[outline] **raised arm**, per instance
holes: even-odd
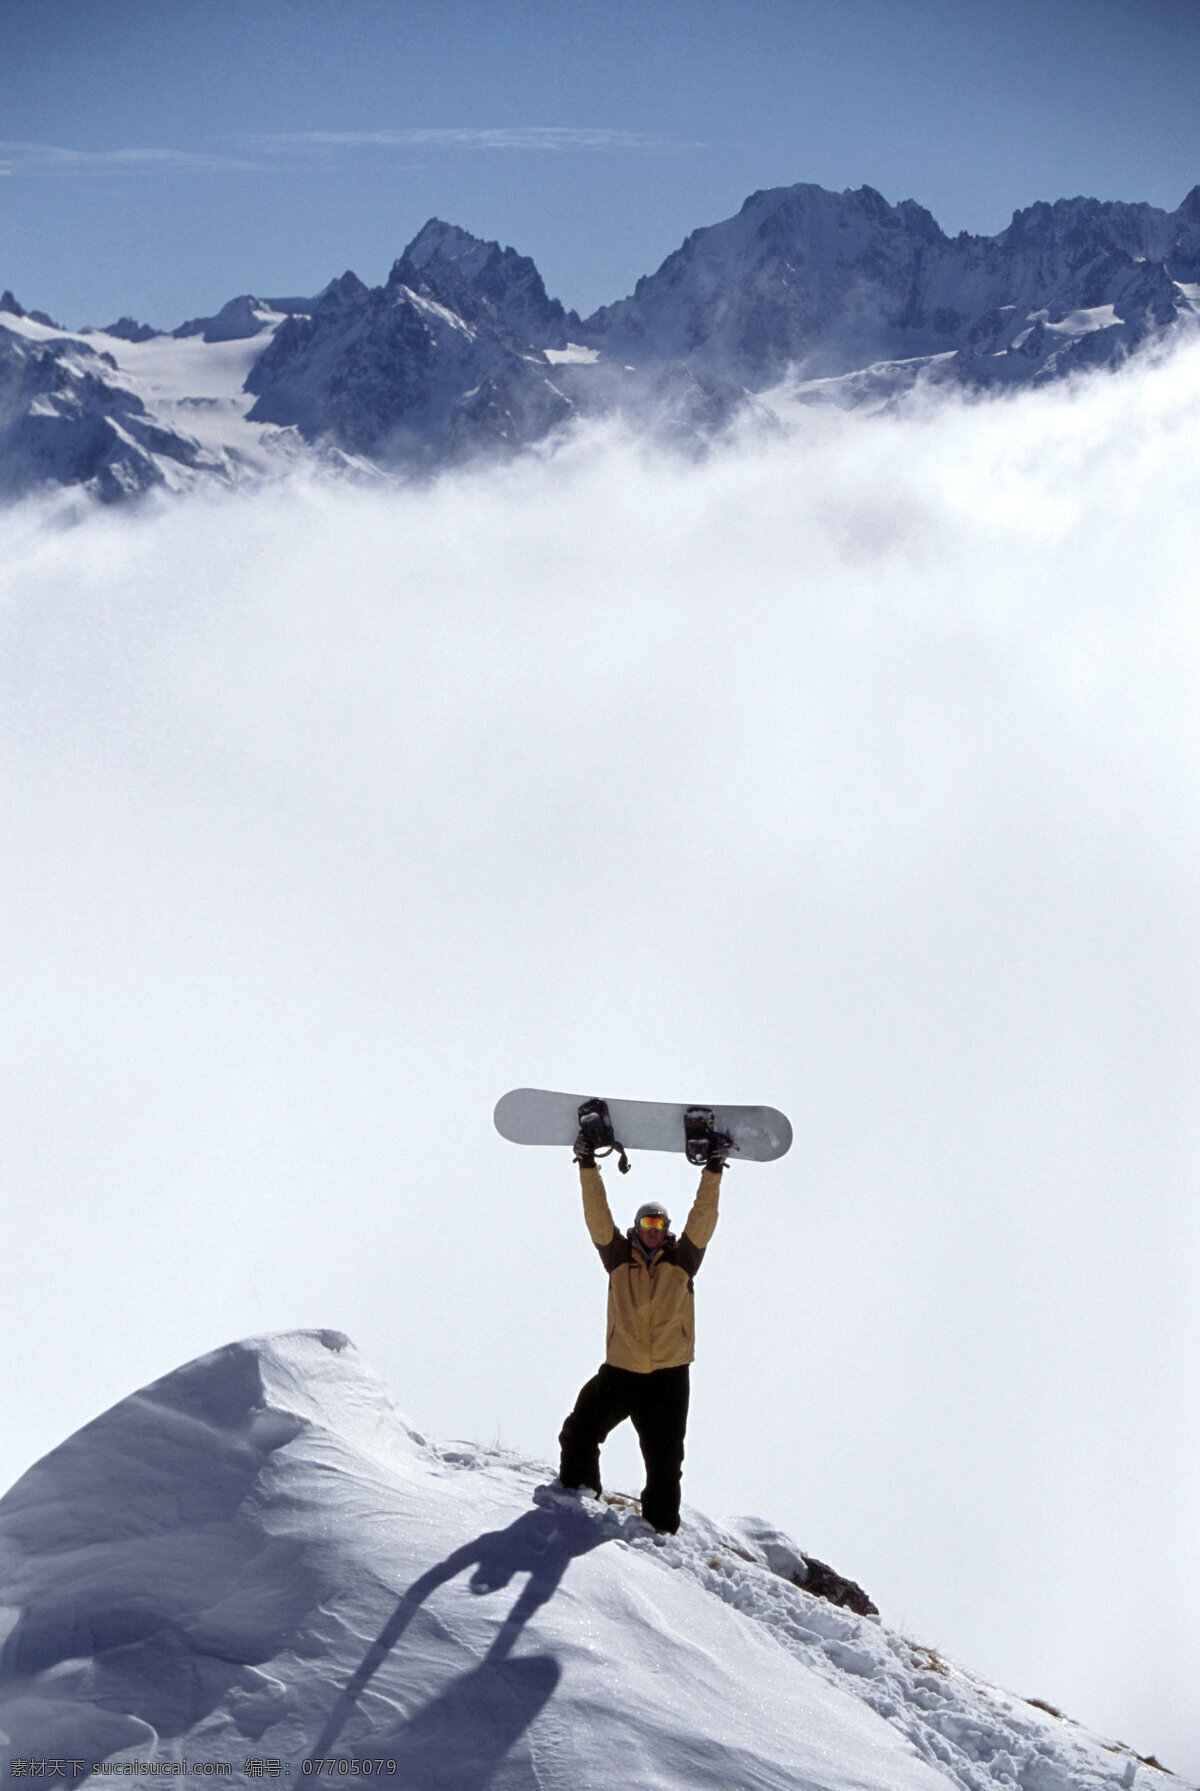
[[[579,1168],[585,1221],[590,1235],[598,1249],[610,1243],[616,1230],[601,1174],[598,1168],[580,1163]]]
[[[721,1170],[705,1169],[701,1175],[699,1186],[680,1239],[679,1260],[688,1273],[694,1275],[700,1265],[717,1223]]]
[[[597,1248],[606,1271],[611,1273],[620,1261],[627,1260],[631,1254],[631,1247],[627,1239],[619,1233],[612,1216],[601,1174],[598,1168],[580,1163],[579,1167],[585,1220],[591,1239]]]

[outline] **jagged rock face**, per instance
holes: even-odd
[[[877,359],[881,342],[890,350],[897,317],[910,305],[924,258],[942,236],[932,217],[912,201],[893,208],[870,188],[837,195],[810,184],[754,194],[734,218],[692,233],[655,274],[639,281],[632,296],[595,314],[584,322],[585,340],[631,359],[696,358],[734,370],[755,387],[823,345],[827,372],[861,365],[864,352]],[[931,352],[947,345],[936,328],[920,351]]]
[[[0,312],[6,312],[18,318],[28,318],[46,327],[54,329],[60,327],[43,311],[36,310],[28,313],[18,301],[9,288],[0,295]]]
[[[153,339],[160,333],[151,326],[139,323],[134,317],[123,316],[114,323],[103,327],[102,333],[133,343],[139,343]]]
[[[520,341],[538,347],[564,349],[571,325],[578,329],[578,318],[546,295],[545,286],[533,261],[495,242],[485,242],[456,227],[431,218],[393,266],[388,286],[403,286],[444,305],[473,323],[485,322],[496,329],[501,319]]]
[[[1200,201],[1193,193],[1173,215],[1155,208],[1075,200],[1030,207],[997,237],[946,236],[927,211],[909,200],[893,207],[871,188],[839,194],[803,184],[753,195],[735,218],[695,233],[627,298],[585,320],[583,339],[637,361],[682,358],[739,372],[751,389],[761,389],[797,365],[810,377],[841,375],[880,361],[957,354],[962,377],[1030,381],[1047,366],[1059,374],[1070,364],[1112,362],[1193,307],[1178,283],[1191,280],[1200,261]],[[1064,358],[1063,351],[1100,332],[1104,339]],[[1017,355],[1010,366],[988,368],[987,357]],[[1075,316],[1110,309],[1107,318]]]
[[[348,452],[366,455],[386,465],[422,465],[475,448],[514,448],[541,435],[570,414],[571,405],[551,377],[549,364],[516,334],[482,294],[463,304],[473,318],[403,283],[394,272],[386,287],[368,290],[350,274],[324,291],[309,317],[289,316],[251,372],[246,389],[258,395],[248,420],[295,426],[308,440],[327,435]]]
[[[13,496],[46,485],[81,486],[103,502],[113,502],[167,483],[170,466],[182,473],[224,473],[223,463],[190,438],[159,425],[136,394],[118,383],[116,361],[74,337],[37,342],[0,327],[0,491]]]

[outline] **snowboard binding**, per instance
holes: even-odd
[[[607,1103],[598,1097],[583,1102],[578,1110],[579,1132],[575,1147],[576,1160],[584,1166],[594,1167],[597,1157],[618,1153],[618,1168],[622,1174],[629,1172],[630,1164],[624,1146],[616,1139]]]
[[[692,1107],[685,1112],[686,1157],[691,1164],[717,1172],[724,1169],[728,1155],[735,1147],[729,1135],[716,1130],[714,1113],[710,1108]]]

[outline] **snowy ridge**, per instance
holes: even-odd
[[[229,1765],[226,1782],[248,1783],[273,1759],[300,1776],[305,1759],[396,1762],[384,1780],[419,1791],[499,1791],[726,1790],[940,1791],[1102,1791],[1182,1784],[1149,1762],[966,1674],[871,1619],[832,1605],[794,1581],[809,1571],[795,1544],[759,1519],[714,1522],[689,1508],[677,1538],[655,1538],[623,1499],[578,1501],[545,1490],[546,1466],[469,1444],[440,1444],[411,1428],[339,1333],[303,1332],[233,1344],[176,1371],[110,1409],[34,1466],[0,1502],[0,1760],[13,1783],[30,1761],[59,1761],[72,1783],[103,1782],[100,1764],[126,1762],[134,1782],[157,1783],[156,1765],[182,1761]]]
[[[980,1681],[932,1651],[804,1591],[769,1569],[763,1559],[746,1563],[742,1527],[736,1519],[722,1527],[700,1519],[659,1549],[663,1563],[691,1575],[707,1590],[760,1623],[808,1668],[856,1695],[909,1738],[921,1756],[965,1791],[992,1791],[999,1785],[1018,1785],[1026,1791],[1052,1791],[1133,1783],[1142,1762],[1119,1746],[1100,1743],[1109,1760],[1097,1760],[1095,1740],[1039,1707]]]
[[[367,476],[410,475],[481,455],[511,455],[586,418],[619,415],[648,436],[698,450],[743,415],[774,426],[794,420],[796,404],[875,408],[900,402],[917,385],[979,392],[1033,385],[1113,366],[1196,325],[1200,290],[1200,186],[1175,210],[1078,198],[1026,207],[997,236],[945,235],[929,212],[910,199],[893,206],[871,187],[837,193],[804,183],[751,194],[735,217],[695,231],[632,294],[582,320],[549,295],[532,259],[431,218],[374,289],[348,271],[312,299],[239,297],[165,335],[126,317],[85,343],[4,293],[0,301],[0,488],[13,494],[45,485],[80,486],[103,501],[210,480],[262,479],[302,461]],[[244,350],[236,391],[225,390],[203,436],[185,427],[187,409],[203,407],[228,347]],[[172,351],[190,345],[209,352],[210,364]]]

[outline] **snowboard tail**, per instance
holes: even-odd
[[[522,1087],[506,1093],[495,1106],[494,1122],[502,1137],[519,1144],[573,1146],[579,1131],[579,1108],[592,1097]],[[686,1153],[688,1148],[687,1116],[700,1110],[697,1103],[681,1104],[606,1099],[616,1137],[629,1150],[644,1149]],[[792,1143],[792,1128],[784,1113],[766,1106],[734,1106],[714,1104],[702,1108],[713,1115],[713,1129],[730,1137],[732,1156],[751,1161],[771,1161],[784,1155]]]

